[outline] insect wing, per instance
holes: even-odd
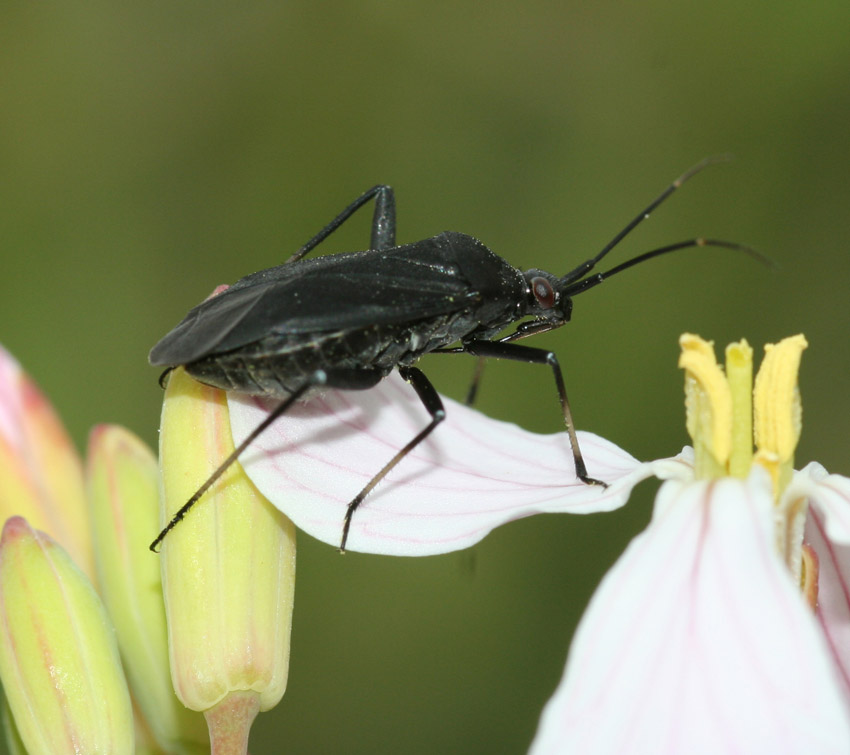
[[[316,333],[352,329],[379,324],[405,323],[460,310],[479,300],[479,295],[456,262],[452,241],[455,234],[442,234],[424,241],[387,250],[329,255],[265,270],[247,277],[192,309],[183,321],[153,348],[149,356],[151,364],[171,366],[185,364],[211,354],[229,351],[254,342],[272,333]]]

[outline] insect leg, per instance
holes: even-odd
[[[185,517],[188,512],[209,489],[237,459],[253,441],[277,419],[288,410],[290,406],[301,398],[310,388],[326,384],[328,379],[326,371],[318,370],[263,420],[230,454],[191,497],[173,516],[149,547],[151,551],[158,552],[159,547],[167,534]]]
[[[303,258],[336,230],[360,208],[374,197],[375,207],[373,215],[370,249],[379,251],[395,246],[395,203],[393,189],[387,185],[376,185],[364,193],[346,208],[288,259],[285,264],[293,263]]]
[[[345,515],[340,550],[344,553],[353,515],[364,499],[383,478],[415,447],[431,433],[434,429],[445,417],[445,411],[438,393],[426,376],[416,367],[400,367],[399,372],[404,379],[411,384],[431,417],[430,423],[402,448],[391,459],[368,483],[349,504]]]
[[[506,359],[528,363],[549,365],[553,370],[564,419],[572,450],[577,478],[588,484],[597,484],[607,487],[606,483],[589,476],[580,450],[560,365],[554,352],[543,349],[502,341],[473,340],[464,344],[465,351],[475,356]]]
[[[384,185],[376,187],[375,202],[371,232],[370,249],[379,251],[391,248],[396,245],[396,215],[394,193],[391,187]]]
[[[476,365],[468,391],[464,401],[464,405],[469,406],[473,406],[478,392],[486,361],[483,356],[477,360]],[[434,349],[429,353],[444,354],[450,354],[467,353],[465,348],[461,346],[459,347],[442,347]]]
[[[563,322],[553,322],[545,320],[536,320],[519,324],[514,332],[498,339],[497,343],[507,343],[534,335],[552,330],[563,325]],[[476,398],[485,366],[486,358],[482,356],[477,360],[473,377],[464,402],[465,406],[472,406]],[[464,347],[452,347],[450,348],[439,348],[432,351],[432,353],[463,353],[467,351]]]
[[[476,366],[468,392],[464,402],[465,406],[472,406],[477,396],[478,390],[483,373],[486,361],[485,357],[479,357],[476,362]]]

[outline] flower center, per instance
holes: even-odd
[[[687,428],[693,441],[695,454],[694,474],[696,479],[709,479],[726,476],[747,478],[755,464],[765,469],[770,476],[776,511],[776,547],[812,605],[817,599],[817,561],[802,542],[808,503],[804,498],[789,498],[781,495],[792,478],[794,454],[801,433],[801,405],[798,383],[800,360],[807,343],[802,334],[765,346],[765,356],[753,385],[752,350],[745,340],[727,346],[725,371],[716,361],[712,343],[690,334],[683,334],[680,339],[681,352],[679,366],[685,369]]]
[[[747,477],[754,461],[768,470],[774,483],[774,497],[777,502],[792,473],[794,452],[801,432],[801,406],[797,382],[801,356],[808,343],[801,334],[765,347],[765,357],[753,386],[752,349],[744,339],[726,348],[726,369],[717,363],[712,343],[690,333],[680,337],[681,354],[679,364],[686,371],[685,388],[688,431],[694,443],[696,479],[706,479],[724,476]]]

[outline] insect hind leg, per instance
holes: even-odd
[[[370,200],[374,198],[375,204],[373,215],[370,245],[370,250],[382,251],[395,246],[396,234],[396,217],[394,191],[390,186],[379,184],[366,191],[346,208],[289,258],[284,264],[296,262],[305,256],[335,231],[359,209]]]
[[[412,385],[422,403],[432,418],[429,424],[401,449],[391,459],[367,484],[348,505],[345,515],[340,548],[340,552],[345,552],[346,545],[353,516],[364,499],[385,476],[409,453],[433,431],[437,425],[445,419],[445,409],[437,391],[422,371],[414,367],[400,367],[399,371],[402,377]]]

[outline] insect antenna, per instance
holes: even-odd
[[[618,265],[604,272],[591,275],[581,280],[575,281],[562,290],[562,294],[566,296],[573,296],[599,284],[616,274],[645,261],[664,254],[688,248],[699,247],[720,247],[743,252],[770,267],[775,267],[775,263],[770,259],[751,247],[738,243],[720,240],[700,238],[696,238],[658,248],[641,254]]]
[[[561,278],[561,284],[566,285],[580,280],[588,273],[615,247],[633,230],[641,223],[649,218],[652,212],[684,184],[688,180],[707,167],[718,163],[729,162],[732,157],[728,155],[719,155],[704,159],[681,175],[674,181],[640,213],[631,221],[595,256],[580,265]],[[691,246],[698,245],[693,242],[685,242],[683,246]],[[657,254],[664,253],[658,250]]]

